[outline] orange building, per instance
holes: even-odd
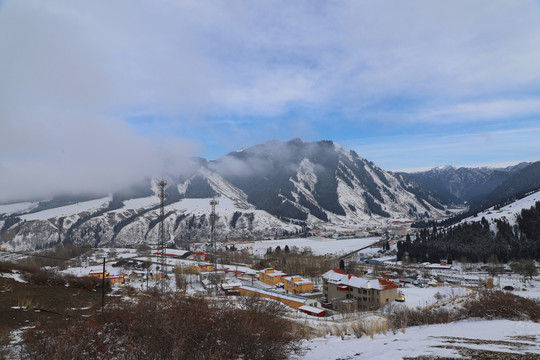
[[[123,275],[111,276],[111,274],[106,271],[105,274],[105,279],[109,280],[112,283],[123,283],[130,282],[130,278]],[[89,275],[87,276],[92,277],[104,278],[103,277],[103,273],[101,270],[100,272],[96,271],[90,271]]]
[[[261,270],[259,273],[259,280],[263,282],[268,285],[275,285],[279,283],[283,283],[285,281],[282,279],[288,275],[272,268],[268,268]]]
[[[283,278],[284,282],[284,289],[290,293],[297,294],[313,291],[314,287],[312,282],[299,276],[290,276]]]
[[[103,272],[101,271],[90,271],[88,275],[88,276],[93,277],[103,278]],[[110,276],[110,275],[106,270],[105,272],[105,276],[106,278]]]

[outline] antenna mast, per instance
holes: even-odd
[[[214,198],[210,201],[211,209],[210,221],[211,223],[211,247],[213,252],[214,264],[214,280],[216,284],[216,294],[217,292],[218,283],[217,272],[217,253],[216,249],[215,232],[215,225],[216,217],[215,208],[218,203],[219,205],[219,201]]]
[[[161,268],[160,278],[161,292],[164,293],[166,289],[166,254],[165,241],[164,210],[165,194],[164,190],[167,184],[167,182],[162,178],[158,184],[160,188],[159,199],[160,197],[160,215],[159,238],[159,248]]]

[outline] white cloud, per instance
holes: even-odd
[[[535,1],[369,2],[349,1],[337,2],[287,1],[250,3],[243,1],[173,1],[127,0],[111,1],[9,0],[0,4],[0,166],[3,170],[0,199],[32,189],[64,188],[78,182],[84,186],[163,171],[158,154],[193,153],[197,139],[180,140],[180,152],[171,145],[162,146],[125,119],[140,115],[169,122],[164,128],[156,126],[156,133],[168,131],[169,138],[177,137],[176,133],[198,134],[211,129],[213,117],[232,119],[231,129],[239,129],[236,135],[223,134],[225,141],[236,138],[238,148],[260,135],[253,124],[284,114],[295,105],[357,113],[396,97],[422,99],[422,104],[436,104],[435,109],[405,109],[402,115],[389,118],[389,122],[403,121],[420,112],[440,118],[527,115],[538,112],[537,93],[540,76],[540,5]],[[325,134],[325,126],[333,125],[334,118],[314,124],[300,115],[297,122],[316,134]],[[238,117],[250,119],[250,129],[235,121]],[[265,123],[262,132],[272,127]]]
[[[540,114],[540,98],[526,98],[524,99],[510,99],[496,100],[485,102],[475,102],[463,103],[429,110],[421,115],[420,117],[427,120],[448,120],[453,122],[458,121],[483,120],[491,120],[495,119],[516,117]]]
[[[419,133],[418,135],[381,137],[373,139],[361,139],[342,142],[346,146],[354,150],[361,156],[373,162],[384,169],[394,171],[431,168],[442,165],[471,166],[491,166],[516,163],[523,161],[539,161],[540,147],[540,128],[533,127],[509,130],[487,131],[456,134],[431,134]]]

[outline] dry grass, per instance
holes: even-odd
[[[293,323],[281,317],[282,307],[270,302],[253,299],[242,304],[241,309],[226,302],[209,302],[203,299],[180,296],[166,298],[160,297],[141,296],[133,302],[120,302],[107,306],[103,315],[96,311],[90,318],[74,317],[68,321],[60,319],[43,323],[25,334],[25,349],[30,359],[76,359],[99,358],[132,359],[246,359],[285,359],[292,352],[298,349],[297,345],[299,340],[304,337],[303,327],[295,327]]]
[[[18,282],[12,279],[4,278],[0,278],[0,289],[4,289],[0,295],[0,331],[5,330],[10,331],[15,329],[44,319],[51,315],[51,312],[58,313],[65,313],[66,308],[76,308],[87,307],[101,302],[101,293],[97,291],[90,291],[83,289],[76,289],[63,286],[34,285]],[[42,312],[28,311],[23,310],[33,310],[37,308]],[[46,314],[45,311],[51,311]]]
[[[388,321],[384,318],[379,317],[375,318],[357,320],[349,323],[341,324],[335,324],[331,325],[327,324],[322,324],[318,326],[315,332],[316,336],[323,337],[330,335],[340,337],[343,339],[348,336],[354,336],[359,339],[363,336],[368,336],[373,339],[376,334],[386,334],[388,331]]]
[[[478,297],[467,302],[465,305],[468,317],[477,317],[491,319],[497,318],[515,320],[528,320],[536,322],[540,322],[540,302],[518,296],[508,292],[495,291],[489,292],[478,293]]]

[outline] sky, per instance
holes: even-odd
[[[61,192],[112,190],[141,177],[180,173],[190,155],[214,160],[232,151],[276,139],[287,141],[300,136],[304,141],[332,140],[387,170],[420,170],[448,164],[459,166],[504,166],[540,158],[540,0],[418,1],[292,1],[118,0],[114,1],[0,0],[0,201]]]

